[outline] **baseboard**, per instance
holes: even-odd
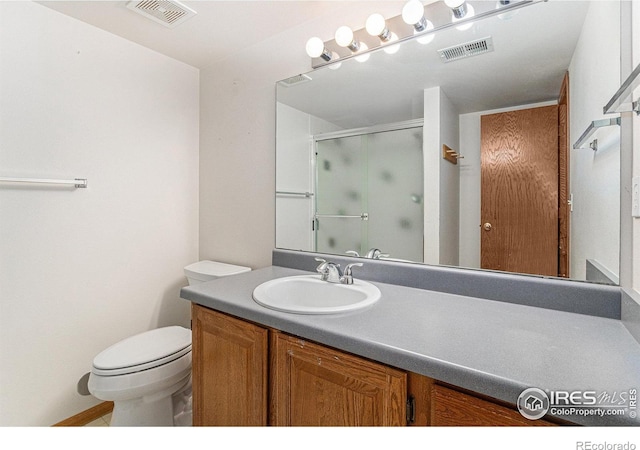
[[[83,426],[113,411],[114,402],[103,402],[99,404],[53,425],[55,427],[57,426],[64,427]]]

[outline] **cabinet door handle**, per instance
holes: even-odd
[[[406,419],[407,425],[413,424],[415,422],[416,416],[416,405],[415,398],[412,394],[407,398],[406,407]]]

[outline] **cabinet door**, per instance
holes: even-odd
[[[192,344],[193,366],[193,425],[204,426],[259,426],[267,424],[268,331],[261,327],[206,308],[194,305],[192,311],[193,340]]]
[[[432,413],[431,426],[552,426],[556,424],[544,420],[528,420],[517,411],[495,403],[442,386],[434,385],[432,395],[433,405],[431,409]]]
[[[406,373],[390,367],[280,333],[271,333],[271,424],[281,426],[397,426],[406,424],[406,402],[407,380]]]

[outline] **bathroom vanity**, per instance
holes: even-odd
[[[297,275],[310,275],[309,271],[274,265],[263,269],[182,289],[182,297],[193,302],[193,377],[195,425],[548,425],[568,423],[587,425],[640,425],[634,414],[598,416],[550,414],[539,420],[527,420],[514,407],[521,392],[531,386],[550,391],[590,390],[612,394],[640,387],[640,346],[619,319],[486,299],[375,281],[382,294],[378,303],[354,312],[321,315],[293,314],[265,308],[252,299],[254,288],[270,280]],[[411,270],[410,264],[397,264],[387,270]],[[457,271],[460,285],[470,283],[463,272]],[[494,290],[508,290],[506,286],[496,283]],[[417,266],[421,272],[436,269]],[[363,266],[362,276],[372,278]],[[599,288],[578,282],[587,289]]]
[[[193,378],[194,426],[268,426],[399,426],[403,425],[464,426],[491,425],[542,426],[555,424],[546,420],[528,421],[510,405],[456,388],[415,373],[402,370],[237,318],[197,305],[193,305]]]

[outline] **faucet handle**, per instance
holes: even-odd
[[[340,269],[340,264],[329,262],[321,258],[315,258],[316,261],[320,262],[320,265],[317,266],[316,271],[321,274],[321,280],[324,281],[335,282],[337,283],[342,276],[342,273]]]
[[[343,273],[343,277],[341,277],[341,283],[349,285],[353,284],[352,267],[356,266],[361,267],[363,266],[363,263],[351,263],[346,266]]]
[[[351,263],[347,265],[344,270],[344,275],[348,275],[351,276],[352,274],[352,267],[356,266],[358,267],[362,267],[363,265],[363,263]]]
[[[360,256],[358,252],[353,250],[349,250],[345,252],[347,254],[353,256],[358,257]]]

